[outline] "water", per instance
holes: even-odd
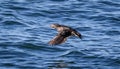
[[[120,1],[118,0],[0,0],[0,69],[120,69]],[[69,38],[66,42],[60,45],[55,46],[51,46],[47,44],[56,34],[57,32],[49,27],[49,25],[53,23],[57,23],[62,24],[73,27],[83,35],[83,40],[78,39],[80,38],[73,37]]]

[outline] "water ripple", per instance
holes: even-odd
[[[8,25],[25,25],[21,23],[16,21],[5,21],[3,22],[2,23],[7,26]]]
[[[109,31],[105,33],[108,35],[115,36],[120,34],[120,31],[114,30],[116,31],[112,30],[114,31]]]
[[[59,69],[57,68],[64,69],[116,69],[120,68],[120,59],[119,61],[120,55],[120,37],[119,39],[120,30],[119,32],[120,26],[120,18],[119,14],[120,6],[119,0],[114,0],[116,1],[110,0],[57,0],[47,0],[43,1],[37,0],[0,0],[0,54],[0,68],[3,69],[8,69],[8,67],[11,69],[21,68],[24,69]],[[52,24],[53,23],[57,23],[62,24],[73,27],[75,29],[82,34],[83,38],[82,40],[81,40],[76,37],[70,37],[65,43],[58,45],[52,46],[48,45],[48,43],[57,33],[57,31],[50,28],[50,24]]]

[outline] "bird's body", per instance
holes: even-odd
[[[55,45],[60,44],[66,41],[69,36],[76,36],[80,38],[82,38],[81,34],[79,33],[74,29],[73,29],[70,27],[63,25],[55,24],[51,24],[51,27],[55,29],[57,29],[58,33],[56,36],[57,37],[55,37],[48,43],[51,45]]]

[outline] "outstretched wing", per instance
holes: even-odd
[[[67,37],[71,36],[71,31],[67,30],[63,30],[63,31],[59,33],[56,37],[49,42],[50,45],[55,45],[60,44],[66,41],[67,39]]]
[[[66,41],[67,39],[67,37],[71,36],[71,31],[67,30],[65,30],[59,33],[59,34],[55,36],[56,37],[52,39],[49,43],[51,45],[55,45],[60,44]]]
[[[80,38],[81,39],[82,39],[82,35],[78,32],[76,30],[72,30],[72,34]]]
[[[67,39],[68,38],[61,35],[58,35],[56,36],[51,40],[49,42],[50,45],[55,45],[60,44],[66,41]]]

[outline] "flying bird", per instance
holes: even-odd
[[[81,39],[82,39],[82,35],[74,29],[70,27],[64,25],[56,24],[51,24],[50,27],[56,29],[58,32],[58,34],[51,40],[49,42],[50,45],[57,45],[63,43],[67,40],[68,37],[72,36],[76,36]]]

